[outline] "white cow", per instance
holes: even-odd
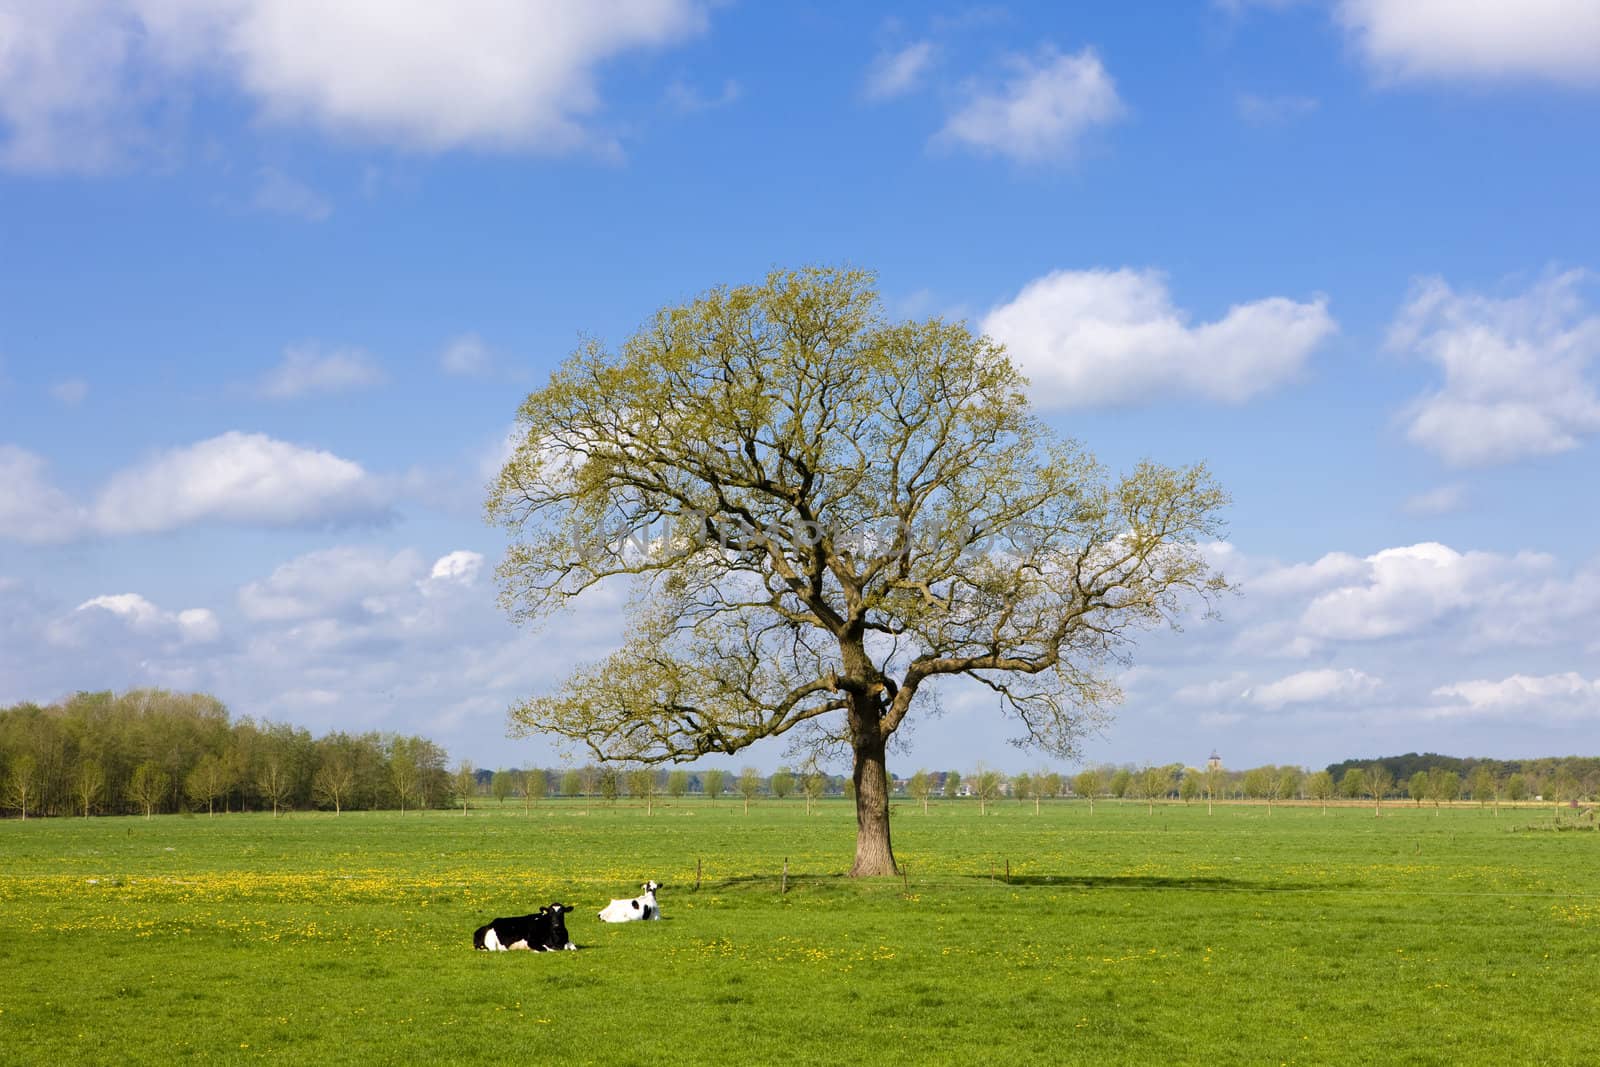
[[[651,879],[642,885],[643,892],[639,897],[628,899],[614,899],[598,913],[599,919],[606,922],[622,922],[646,920],[659,920],[662,916],[654,893],[663,886]]]

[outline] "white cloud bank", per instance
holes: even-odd
[[[1430,715],[1440,718],[1461,717],[1534,717],[1558,720],[1580,718],[1600,718],[1600,679],[1589,680],[1574,671],[1559,674],[1535,676],[1517,674],[1499,681],[1475,680],[1455,683],[1435,689],[1432,695],[1446,702],[1430,710]]]
[[[179,646],[214,643],[222,636],[220,622],[211,610],[199,608],[168,612],[137,593],[124,593],[94,597],[79,605],[71,615],[51,628],[49,637],[56,643],[70,645],[85,643],[92,636],[96,626],[108,620],[134,634]]]
[[[1047,47],[1036,59],[1016,55],[1009,60],[1010,76],[1001,85],[969,85],[965,104],[950,117],[935,138],[935,144],[965,148],[986,155],[998,155],[1026,165],[1069,161],[1076,153],[1083,137],[1096,127],[1112,123],[1126,112],[1112,79],[1093,48],[1065,56]]]
[[[1278,296],[1234,306],[1218,321],[1190,326],[1187,314],[1174,306],[1160,272],[1123,270],[1056,271],[1028,283],[1014,299],[988,313],[981,325],[983,332],[1005,344],[1015,362],[1032,381],[1034,402],[1047,409],[1138,403],[1186,394],[1226,403],[1242,403],[1297,376],[1314,350],[1338,329],[1322,297],[1305,304]]]
[[[1247,691],[1243,697],[1252,703],[1269,710],[1276,710],[1291,704],[1323,705],[1333,703],[1344,704],[1354,702],[1370,696],[1383,686],[1381,680],[1355,669],[1322,668],[1299,672]]]
[[[188,446],[164,451],[142,464],[114,475],[97,497],[91,518],[97,531],[110,534],[152,533],[201,522],[286,526],[375,519],[385,514],[386,502],[376,480],[358,464],[325,451],[306,448],[259,434],[231,432]]]
[[[465,147],[525,151],[614,150],[613,144],[584,125],[602,106],[595,79],[599,65],[619,54],[673,44],[705,29],[706,6],[696,0],[459,0],[444,4],[326,3],[298,0],[0,0],[0,166],[28,170],[93,170],[112,166],[149,145],[162,108],[179,111],[185,98],[215,80],[251,99],[264,118],[427,152]]]
[[[1600,86],[1600,5],[1590,0],[1340,0],[1335,15],[1378,78],[1391,81],[1440,80],[1539,80],[1578,86]]]
[[[1458,293],[1438,277],[1419,281],[1390,331],[1390,348],[1430,361],[1444,373],[1443,385],[1418,399],[1406,413],[1408,439],[1456,466],[1480,466],[1569,451],[1600,430],[1600,395],[1589,369],[1600,355],[1600,317],[1585,300],[1583,291],[1594,279],[1583,271],[1569,271],[1540,281],[1521,294],[1504,298]]]

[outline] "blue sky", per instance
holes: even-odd
[[[598,601],[537,635],[516,631],[495,606],[492,570],[505,542],[479,512],[518,402],[586,335],[617,343],[658,307],[783,266],[848,263],[876,270],[891,314],[959,316],[1002,339],[1033,380],[1035,405],[1110,464],[1208,461],[1234,497],[1227,540],[1211,549],[1242,591],[1212,620],[1141,642],[1114,725],[1085,746],[1091,760],[1320,763],[1411,749],[1510,756],[1590,751],[1600,700],[1600,574],[1595,437],[1600,434],[1600,5],[1584,0],[1471,5],[1435,0],[956,6],[467,0],[445,7],[262,0],[0,0],[0,703],[146,685],[206,689],[241,713],[328,728],[422,731],[482,766],[556,760],[542,742],[505,739],[505,707],[612,647],[618,604]],[[900,765],[1032,767],[986,699],[956,689],[911,735]],[[728,761],[776,765],[777,745]]]

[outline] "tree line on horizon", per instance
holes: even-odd
[[[0,709],[0,811],[23,816],[255,811],[436,808],[459,802],[465,811],[474,798],[520,799],[525,807],[546,796],[639,800],[740,797],[746,806],[757,797],[816,799],[855,794],[852,777],[784,765],[771,772],[611,764],[481,771],[462,761],[451,771],[445,749],[426,738],[378,732],[313,736],[303,728],[231,717],[221,701],[207,694],[138,689],[126,693],[82,692],[53,705],[22,703]],[[886,793],[928,806],[930,799],[975,799],[982,810],[1005,797],[1024,802],[1069,797],[1131,800],[1258,800],[1407,799],[1420,802],[1527,800],[1578,801],[1600,796],[1600,758],[1575,756],[1503,761],[1411,753],[1365,761],[1349,760],[1314,773],[1301,767],[1269,765],[1241,770],[1163,765],[1090,765],[1071,775],[1048,769],[1010,774],[980,765],[969,772],[920,770],[905,778],[887,774]]]
[[[43,705],[27,702],[0,709],[0,809],[26,817],[40,815],[152,814],[185,811],[216,813],[324,808],[328,810],[435,807],[452,798],[445,749],[426,738],[388,733],[330,733],[316,739],[304,728],[243,718],[232,720],[223,702],[208,694],[137,688],[124,693],[82,691],[58,703]]]

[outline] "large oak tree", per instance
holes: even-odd
[[[1196,593],[1202,601],[1226,587],[1198,548],[1216,529],[1226,497],[1203,466],[1176,469],[1148,462],[1113,478],[1077,443],[1056,438],[1030,411],[1022,379],[999,344],[958,322],[886,320],[869,274],[838,268],[772,273],[763,284],[713,290],[685,305],[665,308],[614,352],[587,342],[519,410],[519,443],[490,491],[487,514],[513,537],[498,571],[503,605],[520,621],[539,622],[601,584],[630,575],[634,592],[627,639],[606,659],[576,668],[560,690],[512,708],[512,730],[554,733],[608,761],[687,761],[780,736],[846,748],[852,757],[858,825],[853,875],[894,874],[885,779],[885,746],[941,680],[963,678],[990,689],[1021,743],[1066,758],[1119,695],[1109,676],[1138,630],[1176,619]]]

